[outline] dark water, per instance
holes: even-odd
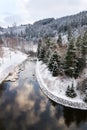
[[[24,68],[24,71],[21,71],[20,74],[19,79],[15,82],[6,82],[1,85],[0,86],[0,130],[87,130],[87,111],[78,110],[74,109],[67,108],[57,104],[46,97],[40,89],[38,84],[34,75],[35,71],[34,73],[35,62],[31,62],[27,61]]]

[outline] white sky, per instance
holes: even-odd
[[[48,18],[52,17],[57,18],[68,15],[77,13],[81,11],[87,10],[87,0],[0,0],[0,26],[10,26],[14,23],[16,23],[18,25],[23,24],[32,23],[36,21],[44,18]]]

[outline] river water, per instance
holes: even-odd
[[[23,69],[24,70],[20,72],[19,77],[15,82],[5,82],[0,85],[0,130],[87,130],[87,111],[85,111],[74,109],[68,108],[60,105],[47,98],[41,90],[35,76],[35,66],[36,62],[34,61],[28,61],[24,64]]]

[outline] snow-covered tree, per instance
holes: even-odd
[[[54,61],[52,72],[53,77],[54,76],[59,76],[57,75],[61,72],[60,71],[59,67],[56,61]]]
[[[78,50],[81,51],[82,41],[82,36],[81,35],[77,37],[76,45]]]
[[[79,75],[81,71],[82,73],[83,68],[84,70],[85,64],[85,59],[82,57],[78,57],[77,60],[77,66],[75,70],[75,77],[76,79]]]
[[[59,47],[62,47],[62,38],[60,34],[59,35],[59,36],[57,40],[57,45],[58,43]]]
[[[73,83],[71,87],[68,85],[66,92],[66,96],[73,98],[76,97],[77,94],[76,93],[74,89]]]
[[[83,70],[86,65],[86,47],[85,49],[84,42],[85,44],[87,37],[86,39],[85,33],[83,37],[82,36],[78,36],[76,43],[77,51],[77,58],[78,56],[77,61],[78,59],[76,72],[77,75],[77,77],[82,70]]]
[[[87,66],[87,30],[84,34],[83,38],[82,47],[82,57],[84,61],[84,67]]]
[[[49,47],[46,52],[45,57],[45,62],[47,65],[52,54],[52,49]]]
[[[69,26],[68,27],[68,31],[67,29],[68,33],[68,38],[67,38],[69,42],[72,38],[72,29],[71,25]]]
[[[41,38],[38,42],[37,54],[38,59],[40,55],[41,43],[41,41],[42,43]]]
[[[82,53],[83,59],[84,57],[86,62],[87,58],[86,60],[87,56],[87,30],[84,34],[82,44]]]
[[[44,46],[42,46],[40,50],[40,52],[39,59],[43,61],[45,61],[45,58],[46,50]]]
[[[51,56],[48,65],[49,70],[52,72],[53,75],[56,75],[59,74],[59,71],[60,71],[60,56],[58,55],[56,51]],[[56,70],[57,72],[55,72]],[[56,74],[56,73],[58,73]],[[55,73],[55,74],[54,73]]]
[[[71,77],[75,76],[75,72],[77,68],[77,64],[78,60],[77,62],[76,51],[75,44],[73,38],[71,41],[70,39],[69,45],[65,59],[64,64],[64,70],[66,75]]]
[[[38,45],[37,54],[38,59],[43,61],[44,62],[45,62],[45,58],[46,50],[46,45],[40,41],[39,41]]]

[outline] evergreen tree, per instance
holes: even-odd
[[[45,63],[47,63],[47,65],[52,54],[52,50],[49,46],[49,50],[48,48],[45,55]]]
[[[67,52],[64,63],[64,68],[65,74],[71,77],[72,77],[76,74],[75,73],[77,66],[77,61],[78,63],[76,55],[76,49],[74,44],[75,44],[73,39],[71,40],[70,41],[69,46]]]
[[[56,61],[54,61],[52,72],[53,77],[54,76],[58,76],[58,75],[60,72],[58,65]]]
[[[72,85],[70,88],[69,84],[66,91],[66,96],[73,98],[76,97],[76,92],[75,92],[73,84]]]
[[[82,47],[82,58],[84,62],[84,66],[83,67],[87,66],[86,65],[87,57],[87,30],[84,34],[83,38]]]
[[[57,42],[58,46],[59,44],[59,47],[62,47],[62,38],[60,34],[59,35]]]
[[[40,53],[41,49],[40,51],[41,47],[41,40],[39,40],[38,45],[37,52],[37,56],[39,60],[40,57]]]
[[[67,38],[69,42],[72,38],[72,29],[70,25],[68,27],[68,31],[67,29],[68,33],[68,38]]]
[[[77,37],[76,45],[78,50],[80,51],[81,49],[82,43],[82,39],[81,35]]]
[[[54,75],[57,75],[55,74],[54,74],[56,69],[58,71],[56,73],[59,73],[60,65],[60,57],[57,53],[56,50],[51,56],[49,60],[48,66],[49,70],[53,72],[53,76]]]
[[[37,53],[37,55],[38,59],[44,61],[45,59],[46,49],[46,45],[42,43],[41,39],[38,44]]]
[[[45,46],[41,46],[40,49],[39,60],[42,60],[44,62],[45,61],[45,57],[46,51]]]
[[[49,37],[45,37],[44,40],[44,42],[48,45],[46,46],[50,46],[51,40]]]
[[[82,49],[82,54],[85,58],[87,54],[87,30],[84,34],[83,38]]]
[[[77,78],[79,75],[81,71],[82,73],[82,71],[85,66],[85,59],[81,57],[80,56],[77,60],[77,68],[75,70],[75,76],[73,77]]]
[[[77,55],[80,57],[82,57],[82,38],[83,37],[79,36],[78,35],[76,43],[77,51]]]
[[[77,58],[78,62],[77,63],[76,76],[77,77],[84,68],[86,65],[85,51],[83,50],[85,49],[83,43],[84,45],[83,41],[85,41],[86,37],[85,39],[85,35],[84,34],[83,38],[80,36],[78,37],[76,42],[77,52],[78,60]]]

